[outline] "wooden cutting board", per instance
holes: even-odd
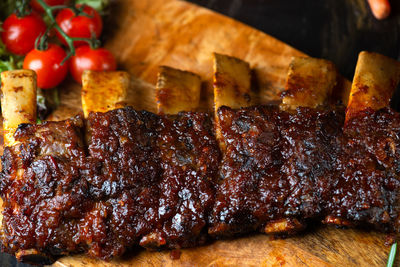
[[[283,88],[289,61],[292,56],[300,56],[304,54],[266,34],[224,16],[186,2],[174,0],[119,0],[113,8],[112,13],[115,21],[111,22],[113,30],[106,45],[117,57],[120,69],[128,71],[132,76],[129,98],[129,103],[137,109],[155,111],[154,86],[159,65],[168,65],[200,74],[204,80],[202,110],[212,110],[211,91],[211,76],[212,72],[211,53],[216,52],[235,56],[249,62],[254,71],[260,103],[279,100],[278,94]],[[107,262],[91,259],[85,256],[62,257],[53,266],[277,266],[385,266],[390,247],[384,246],[385,234],[351,229],[341,230],[325,226],[312,226],[305,233],[285,239],[277,239],[261,234],[230,240],[217,241],[205,246],[189,249],[182,249],[180,259],[172,260],[170,251],[152,252],[138,248],[122,258]],[[81,110],[80,87],[72,82],[66,82],[61,91],[61,105],[49,118],[59,120],[76,114]]]

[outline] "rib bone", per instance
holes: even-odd
[[[285,86],[285,90],[282,94],[282,103],[280,106],[281,110],[294,110],[299,107],[307,107],[314,108],[326,105],[332,94],[332,89],[337,85],[338,74],[335,65],[331,62],[327,60],[308,57],[307,58],[299,57],[293,57],[289,67],[289,69]],[[296,219],[285,218],[278,221],[267,223],[264,228],[264,232],[270,234],[289,232],[295,232],[304,228],[304,225]]]
[[[400,80],[400,62],[382,55],[375,53],[363,51],[359,54],[349,98],[349,102],[347,106],[346,117],[346,122],[357,115],[361,112],[367,109],[377,110],[388,106],[391,98]]]
[[[129,86],[129,77],[128,73],[121,71],[103,72],[89,71],[85,71],[82,76],[82,91],[81,95],[82,99],[82,106],[85,118],[87,118],[90,112],[104,112],[115,109],[124,107],[128,88]]]
[[[15,131],[20,124],[25,123],[36,123],[36,91],[37,93],[36,84],[36,73],[31,70],[15,70],[11,71],[6,71],[1,73],[2,88],[1,86],[2,94],[1,101],[3,120],[4,142],[5,146],[12,146],[15,141],[13,137]]]
[[[300,106],[314,108],[325,105],[329,99],[336,84],[338,75],[335,67],[333,63],[327,60],[322,59],[310,58],[294,57],[290,63],[284,92],[282,94],[282,99],[281,110],[293,110]]]
[[[17,143],[14,138],[14,133],[20,125],[26,123],[35,124],[37,119],[36,114],[37,105],[36,100],[37,89],[36,84],[36,73],[31,70],[13,70],[11,71],[6,71],[1,73],[1,79],[2,83],[1,88],[1,102],[3,122],[3,126],[4,146],[15,146]],[[40,253],[35,249],[29,249],[27,250],[18,250],[16,253],[16,257],[20,259],[34,255],[39,255]],[[21,179],[24,170],[18,170],[15,177],[16,180]],[[1,214],[0,220],[2,223],[3,219]],[[1,211],[4,209],[0,207]]]
[[[398,232],[398,195],[398,178],[400,115],[389,109],[371,114],[371,121],[365,120],[342,131],[344,113],[335,109],[322,110],[298,106],[297,111],[285,112],[274,106],[256,106],[234,110],[228,107],[218,109],[219,123],[226,140],[226,149],[222,162],[209,115],[203,113],[185,112],[175,115],[158,115],[145,111],[137,111],[129,107],[102,113],[91,113],[86,121],[79,117],[60,122],[46,122],[40,125],[29,125],[19,128],[15,138],[22,143],[5,148],[3,165],[1,194],[6,202],[3,247],[7,252],[20,254],[18,248],[34,248],[50,254],[86,251],[89,255],[106,259],[122,254],[126,248],[139,244],[146,247],[166,245],[169,249],[204,244],[207,226],[211,235],[243,233],[257,229],[269,233],[291,233],[302,228],[304,220],[332,214],[342,216],[356,223],[366,223]],[[89,129],[92,133],[87,143],[83,142],[84,131]],[[21,169],[26,180],[15,182]],[[318,101],[326,103],[323,94]],[[25,237],[19,231],[30,232]],[[360,138],[356,130],[363,132]]]
[[[213,76],[214,98],[215,126],[217,139],[220,143],[220,148],[224,150],[225,145],[222,139],[220,124],[217,114],[218,109],[222,106],[227,106],[233,108],[238,108],[250,106],[254,103],[251,96],[251,82],[250,67],[248,63],[237,58],[225,55],[214,53],[213,58],[214,61],[213,66],[214,75]]]
[[[201,78],[197,75],[188,71],[184,71],[165,66],[161,66],[158,75],[156,90],[157,111],[161,114],[176,114],[180,111],[195,111],[199,104],[201,84]]]

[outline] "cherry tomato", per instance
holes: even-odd
[[[70,0],[44,0],[45,3],[50,6],[63,5],[67,5],[69,1]],[[32,0],[30,3],[31,7],[38,12],[42,13],[44,10],[36,0]]]
[[[35,71],[37,75],[37,85],[39,88],[46,89],[52,88],[56,86],[62,82],[65,78],[67,74],[68,70],[68,61],[61,65],[62,60],[66,57],[66,53],[60,46],[53,44],[49,44],[48,49],[43,51],[34,49],[27,54],[24,60],[23,65],[23,69],[30,69]]]
[[[82,15],[76,16],[74,12],[70,8],[63,9],[59,12],[56,18],[56,22],[67,35],[71,37],[90,38],[94,35],[98,38],[101,34],[103,25],[102,20],[99,14],[96,10],[89,6],[85,6],[82,11],[88,15],[86,16]],[[87,43],[83,41],[75,41],[74,46],[78,47]],[[65,40],[58,31],[57,33],[58,38],[65,44],[67,44]],[[81,7],[77,4],[77,8]]]
[[[87,45],[85,46],[77,47],[75,55],[76,56],[72,56],[70,62],[70,72],[75,81],[82,84],[81,77],[84,70],[107,71],[111,71],[116,69],[116,62],[115,58],[111,52],[104,48],[92,49]]]
[[[43,34],[46,30],[46,25],[40,16],[36,14],[32,13],[31,14],[23,17],[19,18],[14,14],[11,14],[4,22],[2,26],[3,30],[1,33],[1,37],[3,42],[8,50],[13,53],[20,55],[24,55],[30,51],[34,48],[35,41],[38,36]]]

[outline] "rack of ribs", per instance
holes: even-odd
[[[400,78],[400,63],[377,54],[361,52],[358,63],[348,102],[340,104],[336,96],[345,94],[337,92],[340,76],[331,62],[309,58],[294,58],[290,66],[281,105],[255,105],[251,88],[250,67],[245,61],[214,53],[214,115],[197,111],[200,97],[201,78],[195,74],[161,66],[156,89],[158,114],[123,106],[130,79],[124,72],[84,73],[82,94],[83,114],[64,121],[34,124],[35,74],[27,70],[2,73],[2,105],[5,148],[2,158],[0,193],[3,200],[3,217],[1,237],[1,249],[22,259],[31,255],[55,256],[84,252],[91,256],[108,260],[124,253],[127,249],[138,245],[147,248],[181,248],[204,244],[207,240],[256,231],[277,234],[292,234],[304,229],[310,220],[321,220],[325,223],[342,226],[369,225],[383,231],[400,233],[400,177],[400,114],[387,107]],[[96,100],[96,96],[109,93],[111,83],[113,94]],[[29,97],[23,97],[16,88],[22,87]]]

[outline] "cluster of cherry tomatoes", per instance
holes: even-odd
[[[48,44],[40,50],[37,46],[37,38],[45,34],[54,35],[54,31],[47,31],[47,26],[43,19],[44,8],[35,0],[30,2],[33,11],[27,15],[19,17],[15,14],[11,14],[4,22],[2,26],[1,38],[8,51],[17,55],[25,56],[23,63],[23,69],[31,69],[35,71],[37,75],[37,87],[44,89],[49,89],[55,87],[63,81],[69,72],[70,72],[74,80],[81,83],[81,76],[83,71],[88,69],[101,71],[104,70],[116,70],[116,61],[111,52],[104,48],[93,48],[85,41],[78,40],[73,42],[75,53],[71,58],[65,61],[68,52],[63,48],[63,44],[68,48],[66,40],[60,32],[56,30],[54,38],[59,40]],[[90,38],[94,37],[98,38],[101,34],[103,26],[102,18],[94,8],[86,5],[82,7],[78,5],[76,9],[81,9],[82,13],[77,15],[73,9],[69,8],[64,8],[57,11],[55,21],[67,36],[75,38]],[[43,0],[49,6],[67,5],[68,0]]]

